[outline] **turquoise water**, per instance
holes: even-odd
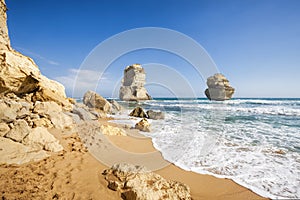
[[[300,99],[270,99],[266,98],[256,99],[234,99],[223,102],[210,101],[206,99],[167,99],[162,98],[138,103],[145,109],[161,110],[167,114],[165,120],[152,120],[153,133],[143,133],[152,138],[154,146],[161,152],[165,159],[184,169],[204,174],[210,174],[218,177],[229,178],[263,196],[273,198],[300,198]],[[129,104],[128,112],[137,104]],[[124,101],[119,103],[128,106]]]

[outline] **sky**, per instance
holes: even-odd
[[[41,0],[20,1],[6,0],[9,32],[12,47],[24,54],[34,59],[43,74],[50,78],[60,82],[65,86],[68,97],[80,97],[88,89],[95,90],[103,96],[108,97],[118,97],[118,91],[125,67],[134,63],[139,63],[144,66],[147,74],[147,82],[146,87],[152,97],[179,96],[186,97],[191,96],[204,97],[207,75],[192,63],[191,59],[197,59],[202,61],[202,65],[208,67],[213,63],[218,71],[225,75],[236,90],[234,97],[300,97],[300,0],[159,0],[136,0],[132,1],[104,0],[74,1],[68,0]],[[156,27],[168,34],[156,36],[153,43],[164,48],[146,48],[144,42],[151,39],[155,33],[148,32],[136,35],[124,41],[116,40],[113,45],[103,50],[104,44],[111,44],[114,39],[130,30],[144,30],[145,27]],[[135,42],[142,46],[138,49],[129,49],[123,54],[117,54],[113,60],[107,60],[109,56],[116,53],[125,46],[130,46]],[[190,41],[199,44],[202,50],[189,49],[187,45]],[[173,53],[170,48],[182,50],[180,54]],[[173,38],[169,33],[176,33]],[[191,55],[195,57],[186,59]],[[174,45],[165,48],[169,44]]]

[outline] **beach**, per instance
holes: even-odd
[[[109,168],[93,157],[82,144],[81,140],[76,134],[69,131],[59,132],[61,131],[53,129],[49,131],[60,141],[64,148],[64,151],[53,155],[38,162],[32,162],[20,165],[1,165],[0,176],[1,176],[0,187],[1,193],[4,199],[94,199],[121,199],[120,192],[110,190],[107,186],[107,182],[102,174],[104,170]],[[188,185],[191,189],[191,194],[193,199],[265,199],[228,179],[221,179],[208,175],[202,175],[185,171],[169,163],[168,166],[155,172],[167,179],[179,181]],[[156,151],[152,145],[151,139],[145,139],[141,140],[133,137],[125,136],[105,136],[114,144],[127,151],[137,153],[143,153]],[[99,123],[108,124],[107,120],[102,119]]]

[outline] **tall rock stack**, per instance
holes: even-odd
[[[208,78],[207,80],[207,84],[208,88],[205,90],[205,94],[207,97],[207,98],[211,100],[222,101],[231,99],[232,95],[233,95],[235,90],[234,88],[230,86],[229,82],[224,75],[220,74],[215,74],[215,75]]]
[[[119,97],[121,100],[130,101],[147,100],[151,99],[151,97],[144,86],[145,85],[145,81],[146,75],[144,70],[141,66],[140,64],[134,64],[126,67],[124,71],[124,77],[122,81],[122,85],[119,92]]]

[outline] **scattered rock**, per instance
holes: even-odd
[[[148,110],[147,113],[147,115],[149,119],[156,119],[154,120],[160,119],[164,119],[165,117],[164,113],[160,111]]]
[[[17,111],[10,108],[6,103],[2,102],[0,102],[0,121],[3,121],[7,123],[13,122],[16,119],[17,115]]]
[[[100,128],[101,133],[105,135],[110,135],[125,136],[127,135],[125,131],[123,129],[116,127],[108,125],[101,125]]]
[[[182,183],[174,181],[167,180],[159,175],[149,171],[143,167],[139,166],[135,166],[130,164],[122,163],[124,164],[114,164],[111,168],[104,171],[103,174],[108,182],[108,187],[116,191],[120,191],[123,199],[130,200],[146,200],[150,199],[153,200],[168,199],[173,200],[184,199],[189,200],[191,199],[190,188],[186,185]]]
[[[15,141],[20,142],[29,134],[30,130],[30,128],[25,120],[21,119],[14,121],[12,128],[5,136],[7,138],[9,138]]]
[[[104,98],[95,92],[91,91],[87,91],[89,92],[86,92],[83,98],[83,103],[90,108],[93,108],[98,109],[104,111],[106,113],[111,113],[111,104]]]
[[[145,82],[146,75],[144,70],[141,66],[140,64],[134,64],[126,67],[124,71],[124,77],[122,81],[122,85],[119,92],[119,97],[121,100],[130,101],[147,100],[151,99],[151,97],[148,93],[144,86]]]
[[[141,107],[138,107],[134,108],[134,110],[128,115],[130,116],[143,118],[147,118],[148,116],[147,115]]]
[[[148,132],[150,132],[150,123],[146,120],[148,119],[143,118],[142,120],[138,122],[135,126],[135,128],[141,131]]]
[[[9,126],[5,123],[0,123],[0,136],[2,137],[6,135],[10,130]]]
[[[24,144],[31,147],[32,148],[38,150],[42,150],[42,149],[47,151],[56,152],[63,150],[63,148],[59,143],[59,142],[53,135],[49,133],[47,129],[43,127],[39,127],[32,129],[32,130],[24,140],[23,143]]]
[[[213,100],[222,101],[231,99],[231,98],[234,93],[234,88],[230,86],[229,82],[224,75],[220,74],[215,74],[215,75],[210,77],[207,79],[207,83],[208,89],[205,90],[205,95],[206,95],[208,99]]]

